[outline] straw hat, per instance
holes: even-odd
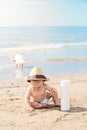
[[[34,67],[31,71],[29,77],[26,79],[28,83],[29,82],[32,80],[41,80],[45,81],[50,80],[44,76],[42,69],[38,67]]]

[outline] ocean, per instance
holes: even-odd
[[[24,66],[25,77],[29,75],[30,71],[33,67],[38,66],[42,68],[45,74],[50,75],[57,74],[74,73],[87,72],[87,27],[0,27],[0,79],[7,79],[13,77],[17,71],[17,70],[14,63],[11,59],[11,57],[15,54],[19,54],[23,55],[24,59],[26,62],[26,64]]]

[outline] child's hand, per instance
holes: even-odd
[[[34,111],[34,108],[33,107],[29,107],[27,110],[30,112]]]
[[[53,96],[54,95],[56,90],[53,88],[51,90],[51,95]]]

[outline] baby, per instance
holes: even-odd
[[[27,78],[27,82],[29,82],[32,84],[28,87],[25,98],[25,102],[27,107],[27,110],[31,112],[31,111],[35,110],[34,109],[47,107],[48,100],[51,98],[53,99],[54,105],[55,106],[60,106],[58,96],[57,90],[56,89],[51,87],[44,82],[48,80],[49,79],[45,77],[41,68],[37,67],[36,67],[32,69],[30,73],[30,77]]]

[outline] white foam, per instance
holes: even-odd
[[[37,45],[27,46],[29,45],[25,46],[16,47],[2,48],[0,50],[0,56],[2,54],[3,56],[3,53],[9,53],[7,54],[14,52],[25,52],[38,51],[47,50],[60,48],[63,46],[58,44],[59,45],[52,45],[48,44],[50,45]]]
[[[54,44],[50,43],[45,44],[47,43],[43,44],[37,44],[27,45],[23,45],[19,47],[14,47],[4,48],[0,48],[0,55],[6,54],[10,54],[15,52],[20,53],[24,52],[24,53],[28,52],[37,51],[42,51],[51,50],[58,49],[66,47],[79,46],[83,45],[87,45],[87,43],[63,43],[65,44],[61,43],[60,44],[58,43],[59,44],[55,43],[56,44],[52,43]]]

